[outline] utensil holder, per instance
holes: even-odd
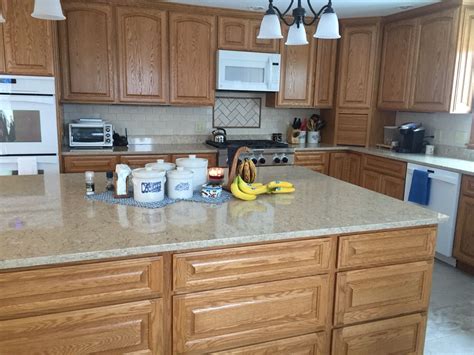
[[[308,132],[307,133],[307,143],[312,144],[316,144],[320,143],[321,138],[321,134],[320,131],[310,131]]]

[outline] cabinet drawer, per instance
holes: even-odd
[[[129,167],[133,169],[135,168],[139,168],[144,167],[146,164],[151,163],[155,163],[158,159],[162,159],[165,161],[169,161],[171,156],[167,155],[127,155],[125,156],[121,156],[121,163],[129,165]]]
[[[128,301],[159,296],[162,290],[163,282],[163,262],[161,257],[141,259],[73,266],[68,266],[46,269],[13,272],[0,274],[0,319],[4,319],[35,314],[41,314],[99,305],[109,302]]]
[[[419,260],[428,259],[434,257],[436,238],[436,228],[424,228],[395,231],[390,231],[357,235],[344,236],[339,238],[338,259],[338,268],[343,269],[367,267]]]
[[[390,159],[387,159],[379,157],[367,155],[364,155],[363,160],[363,168],[366,169],[382,173],[383,174],[398,177],[405,179],[406,173],[406,169],[407,165],[406,163]]]
[[[322,330],[327,326],[328,312],[329,275],[322,275],[297,279],[258,284],[177,296],[173,300],[173,331],[174,353],[201,352],[208,352],[224,350],[258,343],[305,334]]]
[[[474,176],[470,176],[464,175],[462,181],[462,194],[473,196],[474,196]]]
[[[63,156],[64,170],[65,173],[81,173],[86,171],[105,172],[111,171],[115,171],[115,167],[119,162],[119,156],[113,156],[102,155],[98,156]]]
[[[213,167],[217,165],[217,155],[213,153],[200,153],[196,154],[194,153],[190,153],[188,154],[174,154],[171,156],[171,160],[174,164],[176,161],[176,159],[181,158],[185,158],[189,157],[190,154],[193,154],[197,156],[195,157],[206,159],[208,160],[208,167]]]
[[[327,337],[326,333],[322,332],[320,333],[308,334],[306,335],[254,345],[239,348],[235,349],[210,353],[213,355],[286,355],[290,354],[295,355],[321,355],[326,354],[326,341]]]
[[[393,354],[416,355],[422,355],[424,343],[426,323],[426,315],[422,314],[416,314],[407,316],[364,324],[346,327],[333,331],[333,338],[332,355],[338,355],[361,354]]]
[[[313,275],[328,272],[334,265],[335,238],[323,238],[314,240],[282,243],[208,251],[179,254],[173,256],[173,268],[175,272],[173,278],[174,290],[178,292],[187,292],[199,290],[214,289],[270,281]]]
[[[414,263],[338,273],[337,279],[334,322],[337,326],[390,317],[402,314],[427,310],[430,292],[433,261],[423,261]]]
[[[163,354],[162,345],[163,341],[162,330],[162,300],[153,300],[62,313],[4,321],[0,321],[0,354],[52,354],[50,355],[103,353],[112,354]]]
[[[328,153],[306,152],[297,152],[295,155],[295,165],[303,166],[308,165],[325,165],[328,163],[329,157]]]

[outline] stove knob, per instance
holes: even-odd
[[[287,156],[283,156],[281,160],[283,162],[281,163],[287,164],[289,160]]]
[[[253,162],[256,166],[258,162],[258,161],[255,157],[250,160]]]
[[[280,157],[276,156],[273,158],[273,161],[274,163],[279,164],[281,163],[281,161]]]
[[[259,164],[263,164],[262,165],[266,163],[266,159],[264,157],[260,157],[259,160]]]

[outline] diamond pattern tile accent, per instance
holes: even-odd
[[[215,103],[213,114],[213,127],[234,128],[260,128],[261,118],[261,98],[225,97],[217,97]]]

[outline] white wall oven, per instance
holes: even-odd
[[[9,76],[1,75],[0,80],[0,173],[5,174],[18,172],[18,165],[30,164],[29,168],[23,170],[35,170],[35,166],[40,173],[45,170],[50,171],[59,171],[58,146],[58,136],[54,77]],[[44,165],[48,164],[48,169],[41,169]],[[52,170],[50,164],[54,165]]]

